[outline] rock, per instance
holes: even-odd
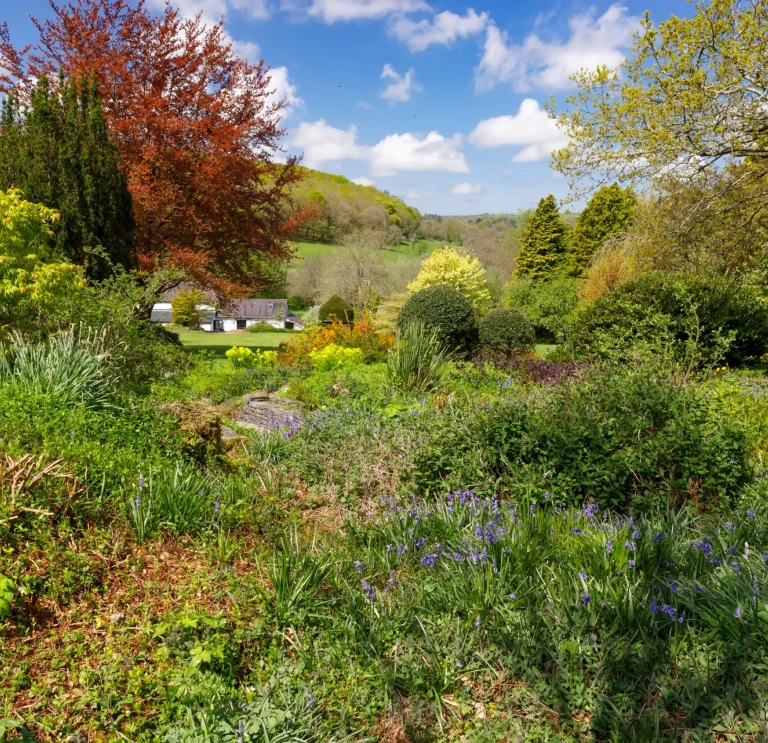
[[[295,401],[275,397],[269,394],[261,393],[245,395],[242,412],[236,421],[241,425],[259,430],[276,427],[283,423],[289,423],[299,417],[300,407]]]

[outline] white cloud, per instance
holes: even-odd
[[[316,17],[327,23],[333,23],[337,21],[346,21],[381,18],[394,13],[405,13],[430,9],[428,4],[422,0],[313,0],[306,12],[311,16]],[[288,2],[288,6],[296,4]]]
[[[481,121],[469,135],[469,142],[477,148],[493,148],[505,146],[525,146],[512,159],[518,162],[534,161],[548,157],[552,151],[567,145],[568,139],[565,133],[559,129],[555,121],[541,108],[536,100],[527,97],[521,103],[517,114],[501,116]]]
[[[455,185],[450,191],[450,193],[456,195],[465,195],[478,194],[482,192],[481,184],[465,182]]]
[[[400,172],[441,172],[466,173],[470,171],[461,149],[461,135],[446,138],[434,130],[424,137],[410,133],[388,135],[371,149],[371,170],[374,175],[393,175]]]
[[[419,189],[413,189],[408,191],[406,195],[406,199],[415,200],[425,198],[432,196],[432,192],[428,191],[424,191]]]
[[[270,69],[270,87],[275,90],[274,97],[277,101],[284,99],[288,102],[288,112],[292,109],[303,105],[304,101],[297,94],[297,86],[290,81],[287,67],[282,66]]]
[[[449,44],[459,39],[463,39],[480,32],[485,28],[489,17],[487,13],[477,14],[471,7],[465,16],[458,15],[450,11],[445,11],[435,15],[432,20],[424,19],[417,22],[403,16],[398,17],[390,26],[390,32],[407,45],[412,52],[423,51],[433,44]]]
[[[422,87],[414,80],[414,70],[412,69],[402,75],[396,72],[390,64],[385,64],[381,76],[382,79],[389,79],[393,81],[385,88],[380,97],[389,101],[393,104],[397,102],[406,102],[410,100],[412,92],[422,92]]]
[[[315,168],[326,162],[351,159],[356,160],[368,160],[370,156],[370,148],[357,144],[357,128],[353,125],[346,131],[328,125],[324,119],[313,122],[300,122],[290,142],[293,147],[302,149],[304,153],[304,164],[311,168]]]
[[[476,87],[480,90],[487,90],[502,82],[510,82],[517,91],[525,91],[534,88],[545,88],[549,90],[563,90],[572,86],[570,76],[582,69],[593,69],[601,65],[617,67],[626,56],[622,50],[630,41],[639,21],[637,17],[628,16],[626,7],[614,3],[597,19],[593,10],[569,19],[570,37],[566,42],[545,42],[535,32],[527,36],[521,45],[508,45],[508,36],[494,25],[488,26],[483,56],[476,72]]]
[[[371,179],[362,175],[361,177],[352,180],[353,183],[363,186],[371,187],[375,187],[375,182]]]
[[[271,15],[271,10],[270,6],[266,0],[227,0],[233,8],[247,13],[251,18],[258,19],[268,19]]]
[[[356,106],[365,110],[372,110],[373,106],[369,103],[367,101],[361,100],[356,103]]]
[[[357,143],[357,128],[352,124],[346,131],[329,125],[324,119],[313,122],[300,122],[289,142],[292,148],[304,150],[304,165],[314,168],[328,162],[347,160],[369,161],[372,176],[389,176],[404,172],[439,172],[466,173],[470,170],[461,151],[462,137],[458,135],[448,138],[434,131],[425,136],[409,133],[389,135],[372,147]]]

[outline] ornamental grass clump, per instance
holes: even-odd
[[[77,332],[73,329],[51,336],[47,341],[38,343],[30,342],[17,332],[12,333],[8,344],[0,344],[0,385],[11,385],[26,395],[33,396],[38,395],[50,399],[65,408],[81,405],[91,409],[99,409],[109,406],[113,398],[113,391],[104,346],[104,332],[81,328]]]
[[[391,351],[387,360],[387,369],[389,380],[393,387],[402,394],[431,392],[439,386],[443,378],[450,355],[440,341],[439,331],[435,328],[427,329],[422,323],[413,322],[398,330],[396,336],[396,348]]]

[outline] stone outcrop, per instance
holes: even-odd
[[[299,405],[294,401],[263,393],[253,393],[245,396],[242,412],[236,422],[243,426],[262,430],[287,424],[298,418],[300,411]]]

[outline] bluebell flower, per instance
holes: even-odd
[[[656,595],[652,596],[651,602],[649,608],[650,612],[652,615],[656,615],[659,611],[659,607],[657,602]]]
[[[482,624],[482,620],[478,617],[475,621],[475,627],[479,628]]]
[[[632,552],[636,551],[636,546],[634,542],[635,541],[629,540],[627,542],[626,540],[624,547],[628,549]]]
[[[357,569],[359,573],[363,573],[363,564],[359,561],[354,561],[353,566]]]
[[[580,528],[576,527],[571,529],[572,533],[576,534],[577,535],[582,535],[582,531]]]
[[[716,566],[720,566],[723,564],[723,560],[721,558],[715,557],[711,557],[710,559],[710,563]]]
[[[727,564],[737,573],[740,573],[741,569],[741,568],[740,564],[736,561],[731,561]]]
[[[628,559],[628,568],[630,569],[634,568],[635,564],[635,560],[630,559],[629,561]]]
[[[753,583],[753,591],[752,606],[756,606],[759,592],[759,582],[757,577],[755,577]]]
[[[670,589],[673,593],[677,593],[678,588],[677,585],[674,580],[670,577],[668,577],[668,584],[670,588]]]
[[[733,616],[738,619],[741,619],[742,615],[742,610],[740,605],[737,605]]]
[[[762,559],[763,559],[766,566],[768,566],[768,552],[762,552],[761,555]]]
[[[667,604],[665,604],[661,607],[661,611],[667,615],[670,620],[676,620],[677,616],[677,610],[673,607]]]
[[[375,587],[368,583],[366,580],[362,579],[361,584],[363,591],[366,595],[367,599],[371,602],[375,601],[376,595],[376,591]]]
[[[703,594],[705,593],[705,589],[695,582],[693,582],[692,586],[694,591],[699,594]]]
[[[726,551],[731,555],[737,555],[738,551],[735,547],[729,546]]]
[[[508,594],[508,597],[513,600],[516,599],[516,593],[512,592],[513,593]]]
[[[582,595],[582,602],[585,607],[591,602],[591,598],[589,594],[590,593],[584,592]]]
[[[434,569],[435,565],[438,555],[434,553],[424,556],[420,561],[420,563],[430,568],[430,569]]]
[[[730,535],[734,533],[734,526],[732,522],[726,522],[726,527]]]
[[[421,549],[425,543],[425,539],[423,537],[419,537],[415,543],[416,549]]]
[[[662,531],[652,537],[652,541],[656,542],[660,542],[664,539],[664,535]]]
[[[756,518],[756,514],[754,510],[750,508],[746,508],[746,515],[750,518],[754,519]]]
[[[583,571],[581,571],[578,573],[578,577],[582,580],[587,580],[588,578],[587,574]]]
[[[613,541],[609,540],[606,545],[606,553],[610,554],[612,552],[613,546]]]
[[[698,542],[691,543],[691,547],[698,549],[704,552],[706,555],[710,555],[712,551],[712,545],[705,539],[703,539]]]

